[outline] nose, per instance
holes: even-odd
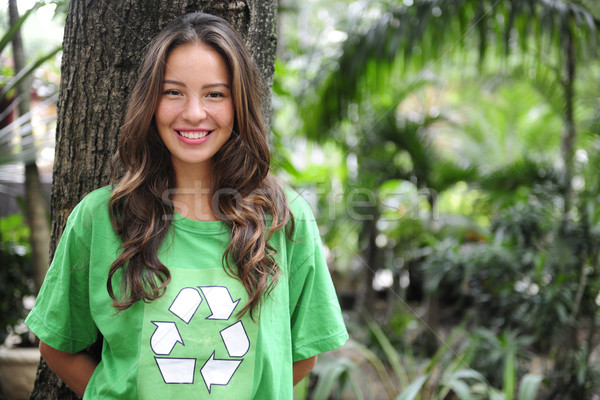
[[[188,98],[185,105],[182,115],[183,118],[191,122],[201,121],[206,118],[207,114],[205,105],[203,99],[197,96],[193,96]]]

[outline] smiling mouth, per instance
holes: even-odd
[[[185,138],[190,139],[199,139],[204,138],[212,133],[214,131],[182,131],[176,130],[177,134]]]

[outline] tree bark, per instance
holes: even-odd
[[[52,233],[50,247],[53,255],[69,214],[75,205],[89,192],[108,183],[111,174],[110,161],[117,148],[119,130],[129,94],[136,80],[139,65],[149,42],[168,22],[185,13],[200,11],[218,15],[231,22],[245,40],[262,74],[265,111],[269,109],[276,46],[275,23],[276,1],[246,0],[230,2],[222,0],[104,0],[71,0],[64,33],[61,85],[58,106],[58,120],[51,206]],[[56,399],[66,400],[78,398],[49,369],[42,360],[38,371],[38,375],[31,399]]]
[[[27,162],[25,166],[25,209],[26,219],[30,232],[30,241],[32,252],[32,264],[34,275],[35,290],[38,291],[42,283],[49,264],[49,249],[50,233],[47,215],[48,208],[41,182],[38,169],[34,157],[33,161]],[[18,115],[23,116],[30,112],[31,106],[31,78],[26,78],[16,88],[16,96],[19,100],[18,107]],[[21,34],[19,29],[12,38],[12,45],[15,74],[26,66],[26,59]],[[11,26],[15,25],[19,18],[19,13],[16,0],[9,0],[9,17]],[[24,135],[24,139],[29,135]]]

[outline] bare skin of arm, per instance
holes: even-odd
[[[307,359],[297,361],[293,363],[293,384],[295,385],[301,381],[301,380],[308,375],[315,365],[317,360],[317,355],[314,356]]]
[[[58,350],[40,341],[40,352],[42,356],[54,372],[80,397],[82,397],[89,381],[98,363],[84,352],[76,353],[69,353]]]

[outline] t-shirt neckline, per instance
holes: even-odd
[[[228,226],[222,221],[202,221],[190,219],[185,217],[178,213],[174,211],[173,214],[173,219],[172,223],[175,228],[181,228],[187,230],[191,230],[196,232],[215,233],[228,233]]]

